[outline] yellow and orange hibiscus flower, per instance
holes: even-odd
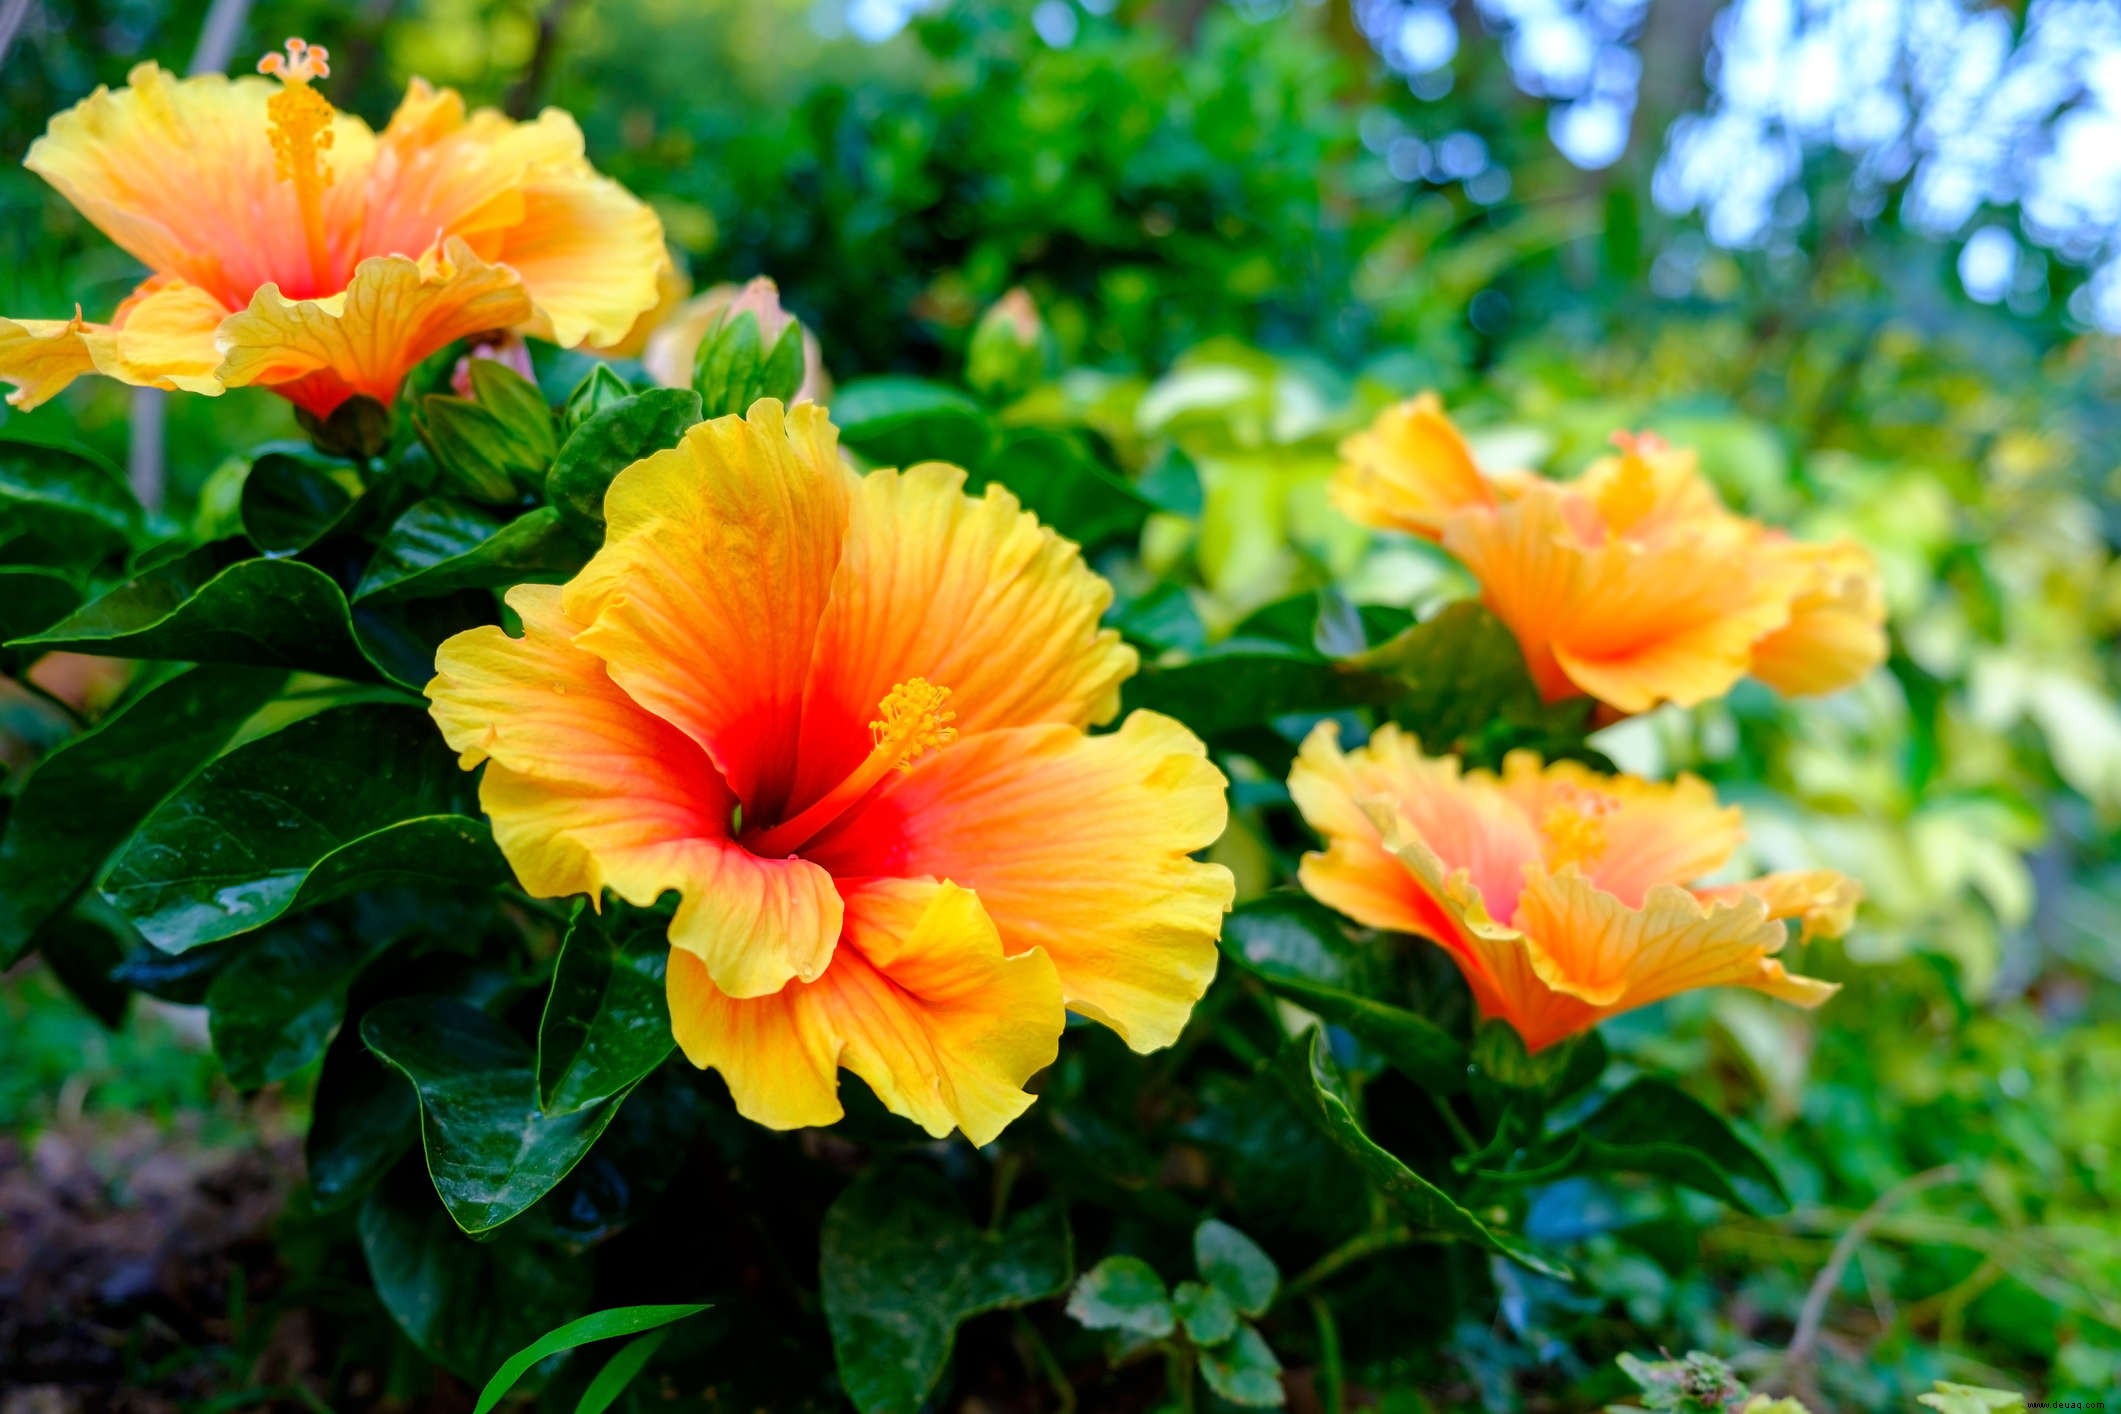
[[[105,324],[73,319],[0,319],[0,378],[17,386],[9,401],[33,408],[83,374],[98,373],[132,384],[215,394],[229,387],[264,384],[320,417],[357,393],[388,403],[414,364],[460,336],[511,328],[563,345],[615,343],[657,299],[657,273],[665,261],[659,220],[647,206],[588,165],[574,120],[555,109],[523,124],[487,109],[468,114],[459,95],[416,80],[383,133],[335,109],[314,84],[329,73],[326,51],[294,40],[259,66],[268,77],[175,77],[150,62],[134,67],[123,90],[102,88],[53,120],[24,162],[152,273]]]
[[[1740,811],[1719,806],[1709,786],[1690,775],[1668,784],[1602,775],[1571,761],[1542,765],[1532,752],[1511,753],[1500,774],[1462,770],[1455,758],[1428,758],[1409,736],[1388,724],[1361,747],[1345,752],[1330,721],[1307,737],[1288,781],[1293,800],[1328,848],[1303,857],[1299,878],[1314,897],[1366,926],[1420,935],[1442,946],[1464,975],[1481,1015],[1506,1020],[1535,1052],[1611,1016],[1699,987],[1742,986],[1811,1008],[1833,994],[1834,985],[1787,973],[1776,955],[1786,942],[1786,919],[1798,920],[1805,936],[1839,936],[1852,921],[1860,888],[1833,871],[1795,871],[1714,887],[1688,887],[1723,867],[1743,837]]]
[[[692,428],[680,444],[621,471],[606,495],[607,543],[568,585],[518,587],[507,595],[524,632],[477,628],[444,643],[428,693],[434,717],[467,769],[485,762],[480,799],[523,888],[541,898],[611,891],[643,907],[675,891],[667,990],[676,1039],[693,1063],[721,1071],[742,1114],[779,1129],[837,1120],[837,1068],[858,1073],[888,1107],[941,1137],[954,1127],[984,1144],[1032,1102],[1022,1084],[1054,1058],[1066,1008],[1103,1022],[1139,1051],[1170,1044],[1211,979],[1234,880],[1226,869],[1190,859],[1224,830],[1227,784],[1188,729],[1155,713],[1135,712],[1108,735],[1084,730],[1112,718],[1137,656],[1099,623],[1111,588],[998,486],[969,498],[960,470],[935,464],[854,475],[823,410],[768,401]]]
[[[1587,694],[1620,713],[1638,713],[1665,701],[1690,706],[1722,695],[1749,673],[1786,694],[1825,693],[1850,685],[1883,661],[1886,650],[1882,588],[1873,557],[1855,542],[1805,543],[1729,511],[1699,472],[1693,452],[1669,447],[1652,435],[1618,437],[1619,451],[1563,484],[1528,473],[1485,474],[1432,394],[1386,410],[1367,430],[1346,439],[1329,494],[1337,508],[1359,522],[1436,542],[1462,562],[1479,582],[1484,602],[1518,639],[1534,681],[1548,701]]]

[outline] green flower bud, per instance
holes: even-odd
[[[1014,288],[986,310],[974,328],[967,351],[966,382],[975,393],[993,402],[1007,402],[1023,395],[1046,376],[1049,339],[1031,297],[1021,288]]]

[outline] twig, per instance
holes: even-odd
[[[29,13],[33,0],[0,0],[0,63],[3,63],[15,37]]]
[[[1296,1297],[1306,1293],[1351,1265],[1372,1256],[1406,1247],[1430,1239],[1430,1234],[1416,1232],[1405,1224],[1388,1228],[1366,1231],[1336,1247],[1286,1284],[1283,1293],[1284,1297]]]
[[[1329,1305],[1322,1297],[1313,1296],[1309,1302],[1316,1324],[1319,1346],[1319,1393],[1323,1414],[1345,1414],[1345,1383],[1338,1329]]]
[[[1802,1373],[1810,1368],[1829,1301],[1859,1245],[1890,1210],[1921,1190],[1960,1178],[1958,1166],[1949,1164],[1914,1175],[1888,1189],[1853,1221],[1835,1243],[1828,1260],[1807,1291],[1792,1338],[1784,1356],[1784,1370]]]
[[[1058,1414],[1075,1414],[1077,1401],[1075,1389],[1065,1370],[1035,1326],[1021,1310],[1015,1313],[1015,1326],[1019,1341],[1030,1351],[1030,1361],[1047,1380],[1058,1402]]]

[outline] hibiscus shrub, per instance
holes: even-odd
[[[0,962],[35,953],[99,1016],[120,1018],[132,993],[202,1007],[229,1083],[245,1092],[312,1074],[302,1229],[367,1280],[410,1348],[496,1397],[538,1366],[554,1407],[605,1408],[622,1388],[711,1394],[722,1408],[907,1410],[1047,1387],[1059,1407],[1347,1406],[1371,1393],[1454,1385],[1449,1350],[1501,1303],[1569,1303],[1587,1177],[1629,1196],[1645,1247],[1708,1204],[1766,1213],[1788,1203],[1774,1167],[1675,1078],[1608,1064],[1597,1023],[1695,987],[1740,986],[1807,1007],[1832,994],[1787,945],[1849,926],[1857,887],[1827,870],[1718,883],[1741,827],[1704,782],[1620,775],[1588,738],[1617,714],[1717,697],[1748,672],[1793,692],[1842,686],[1883,656],[1875,570],[1857,545],[1806,546],[1727,511],[1686,454],[1641,437],[1568,483],[1480,468],[1432,401],[1394,408],[1347,448],[1336,504],[1442,546],[1480,590],[1429,615],[1311,592],[1209,626],[1183,578],[1148,574],[1139,548],[1201,509],[1201,480],[1175,441],[1114,442],[1062,401],[1028,396],[1046,372],[1036,312],[1015,296],[981,324],[958,384],[891,376],[831,385],[769,285],[716,292],[633,341],[641,361],[524,345],[519,332],[592,342],[579,280],[455,238],[346,260],[341,286],[394,271],[443,306],[464,279],[502,291],[493,328],[393,326],[384,305],[239,281],[203,327],[7,321],[0,368],[37,397],[87,371],[181,389],[185,380],[269,381],[304,408],[309,441],[262,447],[218,479],[188,528],[143,510],[114,469],[55,444],[0,442],[0,666],[36,765],[10,778],[0,850]],[[643,214],[562,143],[535,180],[548,258],[565,209]],[[284,164],[290,260],[328,257],[314,146]],[[281,148],[295,82],[231,88]],[[105,701],[66,690],[82,659],[118,665]],[[316,335],[236,342],[265,313]],[[645,283],[602,323],[653,322]],[[539,1362],[623,1334],[618,1354]]]

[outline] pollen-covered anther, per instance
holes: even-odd
[[[259,73],[282,78],[288,84],[305,84],[314,78],[329,76],[329,50],[322,46],[312,46],[299,37],[290,37],[285,43],[285,53],[275,52],[269,53],[260,59],[257,68]]]
[[[333,145],[336,111],[328,99],[310,85],[313,79],[329,76],[328,50],[294,37],[286,41],[285,54],[272,53],[259,60],[259,72],[282,79],[283,87],[267,101],[268,131],[274,154],[276,178],[294,186],[303,227],[312,280],[321,288],[327,285],[332,268],[330,244],[322,213],[322,191],[332,183],[334,173],[321,155]]]
[[[1598,792],[1564,787],[1540,819],[1540,829],[1546,840],[1549,867],[1558,870],[1569,865],[1585,866],[1595,864],[1605,853],[1609,842],[1604,818],[1617,808],[1617,800]]]
[[[948,745],[957,738],[957,730],[949,725],[958,715],[945,706],[951,694],[950,689],[935,686],[919,676],[894,686],[879,703],[880,718],[869,723],[872,741],[879,750],[897,749],[897,770],[906,771],[924,753]]]

